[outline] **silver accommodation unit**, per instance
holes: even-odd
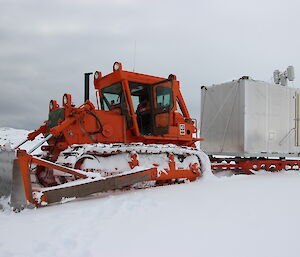
[[[201,125],[200,129],[201,137],[205,139],[201,144],[201,148],[211,155],[222,155],[248,157],[296,157],[300,156],[300,90],[295,88],[273,84],[261,81],[252,80],[247,77],[244,77],[238,80],[208,87],[202,87],[201,92]]]

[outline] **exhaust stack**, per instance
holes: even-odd
[[[84,73],[85,78],[84,79],[85,86],[84,91],[84,101],[85,103],[88,99],[89,101],[89,81],[90,75],[93,73],[91,72],[87,73]]]

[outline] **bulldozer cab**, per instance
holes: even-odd
[[[132,127],[134,123],[132,119],[136,119],[140,134],[145,136],[150,135],[161,135],[169,133],[170,119],[170,112],[174,105],[172,90],[172,80],[168,79],[152,84],[148,84],[130,81],[128,81],[128,85],[131,99],[127,100],[121,82],[115,83],[106,87],[101,89],[101,95],[100,102],[102,110],[119,112],[122,115],[126,116],[127,124],[128,127]],[[129,107],[132,103],[132,108]]]
[[[167,80],[158,83],[152,84],[143,84],[135,82],[129,82],[130,93],[132,102],[140,133],[143,135],[161,135],[169,133],[170,119],[170,112],[173,106],[172,89],[172,81]]]

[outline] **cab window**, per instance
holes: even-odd
[[[169,107],[169,106],[172,107],[173,105],[172,97],[171,92],[171,88],[167,87],[158,86],[157,88],[156,86],[156,100],[157,106],[158,108]]]
[[[144,84],[136,82],[129,82],[130,92],[135,113],[136,112],[139,105],[144,101],[150,101],[149,96],[149,85]]]
[[[101,104],[102,110],[112,110],[116,108],[120,108],[121,99],[122,95],[122,87],[121,83],[116,83],[101,90],[103,97],[101,100]]]

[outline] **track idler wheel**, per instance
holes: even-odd
[[[36,175],[39,183],[45,187],[49,187],[58,185],[53,174],[53,170],[49,168],[42,166],[38,165],[36,169]]]

